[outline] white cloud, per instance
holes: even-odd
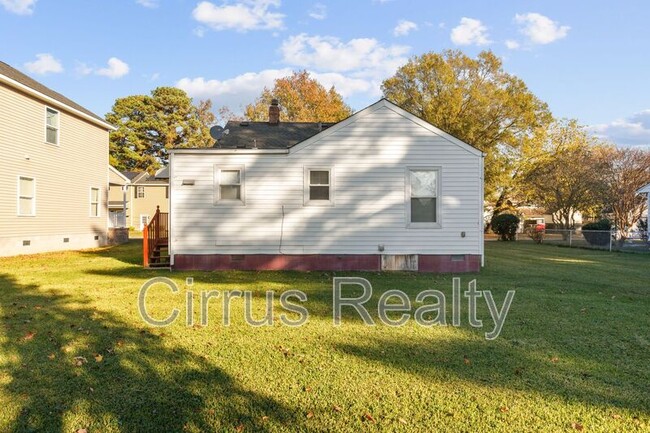
[[[206,79],[202,77],[192,78],[183,78],[174,85],[187,92],[189,96],[198,99],[212,99],[215,107],[228,106],[235,112],[240,112],[246,104],[253,102],[259,95],[265,87],[270,88],[274,86],[275,80],[291,75],[293,70],[288,68],[269,69],[258,72],[248,72],[226,80]],[[327,89],[333,86],[344,98],[357,94],[369,94],[375,96],[380,96],[378,84],[363,78],[357,78],[334,72],[321,73],[310,71],[311,77],[317,80]]]
[[[43,75],[50,73],[60,73],[64,70],[61,62],[48,53],[35,54],[37,59],[31,62],[27,62],[23,65],[28,72],[36,74]]]
[[[272,7],[276,8],[280,6],[280,0],[243,0],[232,4],[224,3],[220,7],[208,1],[203,1],[197,4],[192,13],[194,19],[204,25],[215,30],[235,30],[241,32],[245,32],[251,30],[279,29],[283,27],[283,21],[284,15],[276,12],[268,11]]]
[[[118,79],[128,74],[130,70],[129,65],[123,61],[115,57],[111,57],[107,63],[107,67],[103,68],[94,68],[89,66],[85,63],[79,62],[77,63],[76,72],[81,75],[86,75],[93,74],[107,77],[111,79]]]
[[[617,119],[609,123],[594,125],[589,128],[596,136],[610,141],[618,145],[627,146],[642,146],[646,147],[650,146],[650,109],[646,109],[623,119]]]
[[[200,38],[204,37],[206,31],[204,27],[200,27],[200,26],[193,29],[192,33],[196,36]]]
[[[353,39],[345,43],[336,37],[322,36],[309,36],[303,33],[289,38],[282,43],[281,50],[284,62],[293,65],[306,68],[313,68],[320,71],[345,71],[375,69],[393,72],[407,60],[404,56],[409,52],[410,47],[399,45],[385,46],[373,38],[365,38]]]
[[[108,67],[98,69],[95,73],[101,76],[105,76],[111,79],[115,79],[120,78],[128,74],[130,69],[128,64],[121,60],[115,57],[111,57],[108,61]]]
[[[0,0],[0,4],[8,11],[20,15],[30,15],[33,13],[35,5],[37,0]]]
[[[534,44],[548,44],[563,38],[567,36],[570,27],[565,25],[560,26],[558,22],[554,21],[547,17],[538,13],[529,13],[525,14],[515,14],[515,22],[521,25],[520,32],[527,36],[530,42]]]
[[[491,43],[486,26],[482,24],[481,20],[466,17],[462,17],[459,25],[453,28],[450,36],[453,43],[457,45],[486,45]]]
[[[136,4],[137,3],[142,6],[148,8],[155,8],[159,7],[159,0],[136,0]]]
[[[505,41],[505,44],[508,49],[514,50],[519,48],[520,46],[519,41],[509,39]]]
[[[322,20],[326,18],[327,16],[327,6],[321,3],[315,3],[309,12],[309,16],[314,19],[318,20]]]
[[[418,29],[418,25],[412,21],[404,20],[399,20],[396,26],[393,31],[394,36],[404,36],[409,34],[410,32]]]

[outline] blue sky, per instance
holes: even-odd
[[[149,91],[160,85],[178,85],[196,99],[211,98],[216,107],[227,105],[236,112],[276,79],[298,69],[308,69],[326,86],[334,85],[353,108],[360,109],[380,98],[379,84],[412,55],[455,47],[471,55],[488,48],[503,58],[505,70],[522,78],[534,93],[548,103],[556,117],[572,117],[620,145],[648,145],[650,141],[650,100],[648,44],[650,40],[650,3],[641,0],[623,1],[599,0],[586,2],[523,0],[484,1],[332,0],[303,1],[289,0],[114,0],[0,0],[0,59],[101,115],[109,111],[115,98]]]

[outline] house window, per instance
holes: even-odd
[[[98,217],[100,214],[100,192],[99,188],[94,188],[90,188],[90,217]]]
[[[145,196],[145,188],[142,186],[138,186],[136,189],[136,198],[144,198]]]
[[[227,167],[215,167],[215,202],[238,203],[244,204],[244,171],[243,166],[231,166]]]
[[[408,225],[411,227],[435,228],[440,226],[439,211],[439,169],[435,168],[411,168],[407,170]]]
[[[58,145],[59,125],[59,112],[55,110],[50,108],[46,108],[46,142],[52,144]]]
[[[18,183],[18,216],[35,216],[35,182],[34,178],[20,176]]]
[[[333,173],[331,168],[307,168],[305,171],[305,182],[304,201],[306,205],[331,205],[334,203],[333,196]]]

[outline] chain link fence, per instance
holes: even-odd
[[[624,237],[618,230],[606,230],[602,231],[596,230],[566,229],[545,229],[543,230],[532,228],[523,233],[519,233],[517,237],[519,241],[524,240],[554,245],[558,245],[570,247],[595,249],[611,251],[629,251],[650,252],[650,243],[648,240],[648,231],[635,231]]]

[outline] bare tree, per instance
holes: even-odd
[[[604,158],[606,162],[601,178],[605,188],[604,202],[606,212],[611,214],[614,226],[617,231],[619,240],[623,241],[628,238],[633,227],[642,217],[646,199],[636,194],[637,190],[650,182],[650,152],[633,148],[610,148],[605,150]]]

